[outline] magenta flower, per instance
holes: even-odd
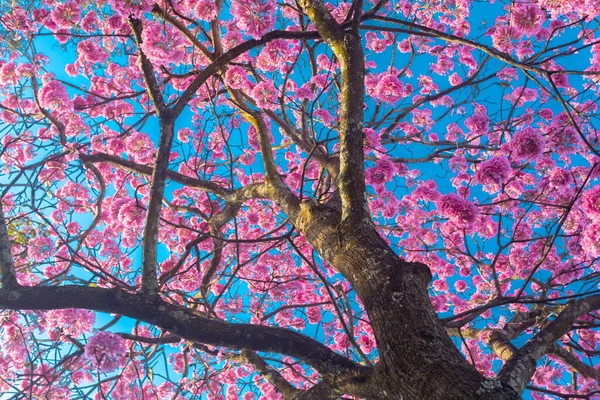
[[[95,315],[92,311],[77,309],[62,309],[60,310],[51,310],[46,313],[45,318],[47,322],[47,328],[50,330],[56,330],[65,335],[68,335],[76,338],[87,332],[91,331],[95,320]]]
[[[474,178],[481,184],[485,186],[492,185],[498,185],[504,182],[508,179],[511,169],[510,162],[505,157],[494,157],[481,163],[478,168]]]
[[[583,230],[582,238],[580,243],[583,250],[586,253],[591,257],[600,257],[600,222],[596,222],[589,225]]]
[[[529,36],[534,35],[540,31],[545,19],[545,14],[534,1],[529,3],[514,3],[510,21],[512,26],[521,34]]]
[[[146,211],[142,208],[138,206],[136,199],[132,199],[121,205],[118,214],[119,221],[125,226],[130,227],[140,227],[144,225]]]
[[[512,41],[515,37],[517,31],[513,28],[505,25],[501,25],[494,28],[492,36],[492,41],[495,48],[502,52],[510,54],[514,48]]]
[[[478,215],[478,211],[475,205],[467,200],[454,193],[442,196],[437,205],[443,215],[458,225],[463,227],[470,226],[476,221]]]
[[[53,254],[56,250],[54,242],[51,238],[43,236],[37,236],[29,241],[28,251],[28,255],[30,259],[36,262],[40,262],[45,260]]]
[[[582,206],[583,210],[587,213],[588,217],[595,221],[600,222],[600,186],[596,186],[591,189],[583,193],[582,200]]]
[[[489,118],[484,114],[480,113],[476,113],[465,120],[464,125],[473,133],[479,135],[487,134],[489,129]]]
[[[379,78],[375,91],[374,97],[384,102],[393,104],[405,96],[405,92],[404,85],[400,81],[396,75],[388,74],[382,74]]]
[[[543,146],[543,139],[538,130],[529,127],[521,130],[514,135],[511,143],[514,153],[518,159],[535,159],[542,154]]]
[[[108,332],[101,331],[88,340],[88,342],[85,347],[85,354],[92,364],[102,372],[111,372],[125,365],[126,359],[125,357],[127,353],[124,340],[121,336]]]
[[[67,109],[72,108],[72,103],[69,99],[66,89],[61,83],[55,80],[51,80],[42,87],[39,92],[39,97],[40,105],[45,108],[50,110],[53,109]]]
[[[277,104],[278,92],[274,85],[272,81],[263,81],[254,87],[251,93],[251,97],[255,100],[258,107],[267,109],[271,109],[275,108]]]
[[[275,11],[276,3],[272,0],[236,0],[232,2],[230,10],[235,19],[237,26],[255,39],[259,39],[263,35],[273,28],[275,21]]]
[[[218,14],[218,10],[214,1],[210,0],[197,0],[194,9],[195,14],[200,20],[207,21],[211,21],[217,18]]]
[[[56,4],[53,9],[51,13],[52,18],[58,27],[63,28],[70,28],[74,25],[76,25],[79,23],[81,16],[81,10],[79,6],[74,2],[68,2],[63,4]]]
[[[243,89],[249,86],[249,81],[247,77],[247,73],[245,69],[239,66],[230,66],[225,74],[225,80],[226,84],[230,86],[233,89]]]

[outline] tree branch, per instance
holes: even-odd
[[[370,369],[359,365],[341,355],[336,353],[324,345],[300,333],[288,329],[248,324],[235,324],[207,318],[194,314],[189,309],[168,303],[156,297],[150,298],[140,294],[133,294],[117,289],[75,286],[62,286],[58,287],[21,287],[17,289],[0,289],[0,308],[15,310],[44,310],[74,308],[85,309],[122,315],[157,326],[189,341],[228,348],[277,353],[294,357],[310,365],[323,375],[324,379],[330,378],[339,381],[340,374],[350,379],[362,379],[370,373]]]
[[[243,350],[239,356],[239,360],[245,363],[251,364],[256,370],[260,374],[270,383],[277,388],[278,391],[283,395],[285,399],[295,399],[297,394],[302,393],[302,391],[292,386],[280,373],[267,363],[255,352]]]
[[[172,108],[173,114],[176,117],[180,115],[184,108],[194,96],[196,92],[209,78],[215,74],[220,73],[225,66],[236,58],[249,50],[277,39],[298,39],[319,38],[318,32],[300,32],[278,31],[273,31],[266,34],[260,39],[251,39],[234,47],[216,59],[204,69],[198,73],[196,77],[185,90]]]
[[[2,285],[3,288],[9,288],[18,287],[19,285],[16,278],[14,263],[11,253],[11,244],[8,235],[7,223],[2,208],[1,197],[0,200],[0,270]]]
[[[500,371],[498,377],[518,392],[522,393],[535,371],[537,360],[553,350],[556,341],[564,335],[571,329],[574,322],[583,315],[593,310],[600,308],[600,295],[597,295],[568,303],[560,314],[538,333],[529,340],[524,346],[517,350]]]
[[[338,24],[321,0],[304,0],[300,3],[320,34],[336,56],[340,63],[342,78],[340,122],[340,171],[337,181],[342,203],[342,221],[355,228],[370,220],[370,215],[365,197],[366,189],[364,167],[364,135],[363,131],[364,79],[365,74],[364,55],[360,36],[358,30],[358,23],[353,23],[351,29],[345,30]],[[355,15],[354,22],[361,20]],[[357,16],[362,10],[356,9]]]
[[[173,181],[189,187],[212,193],[223,200],[234,203],[242,203],[246,200],[260,198],[268,198],[263,183],[251,184],[235,190],[229,190],[213,182],[183,175],[171,170],[166,170],[166,177]],[[152,175],[153,168],[124,159],[104,153],[95,153],[90,155],[80,154],[79,157],[83,163],[92,163],[105,162],[119,167],[126,170],[147,175]]]
[[[140,47],[143,42],[142,37],[142,23],[139,19],[133,18],[129,18],[129,23],[135,38],[135,41],[138,47],[139,58],[140,62],[140,68],[142,72],[147,89],[147,93],[154,105],[159,117],[167,110],[167,107],[162,96],[162,92],[156,79],[152,64],[143,52]]]
[[[559,358],[574,370],[584,377],[584,378],[593,379],[600,383],[600,371],[590,365],[587,365],[574,354],[570,352],[556,344],[552,346],[551,353]]]

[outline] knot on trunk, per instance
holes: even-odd
[[[403,266],[403,270],[407,273],[413,276],[418,279],[421,284],[427,287],[433,276],[428,266],[422,263],[418,262],[405,262]]]

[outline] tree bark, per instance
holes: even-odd
[[[303,203],[295,224],[305,235],[308,241],[328,263],[338,270],[351,282],[366,310],[373,328],[381,359],[374,372],[355,394],[367,398],[444,399],[521,399],[516,391],[497,380],[487,380],[465,360],[447,334],[430,302],[427,289],[431,276],[430,270],[424,264],[407,262],[397,256],[377,232],[373,224],[368,220],[357,226],[356,223],[344,224],[338,211],[322,205]]]

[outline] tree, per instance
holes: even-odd
[[[0,66],[3,171],[0,219],[1,327],[0,390],[17,398],[198,398],[252,398],[321,399],[347,397],[375,399],[519,399],[524,393],[535,398],[598,398],[600,344],[600,202],[597,104],[600,57],[598,7],[588,0],[477,3],[469,1],[325,2],[321,0],[275,1],[271,0],[61,1],[7,3],[0,18],[4,38]]]

